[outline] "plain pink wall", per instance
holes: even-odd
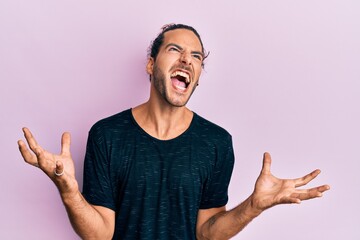
[[[178,22],[193,25],[202,35],[205,46],[211,52],[198,88],[188,106],[201,115],[224,127],[232,133],[237,160],[231,182],[229,207],[234,207],[250,194],[261,167],[262,152],[269,151],[273,156],[273,173],[281,178],[299,177],[318,167],[324,172],[310,186],[327,183],[333,187],[323,198],[303,203],[299,206],[282,206],[271,209],[255,220],[234,239],[325,239],[329,240],[348,239],[360,239],[357,217],[360,213],[359,173],[360,93],[360,2],[356,0],[268,1],[207,1],[187,0],[175,2],[155,0],[151,1],[96,1],[2,0],[0,4],[0,131],[1,163],[0,184],[1,196],[0,239],[77,239],[69,223],[56,189],[42,172],[24,163],[18,152],[16,141],[22,137],[21,127],[29,126],[45,149],[59,151],[61,133],[69,130],[72,134],[72,153],[76,163],[78,180],[82,185],[82,169],[87,133],[92,124],[100,119],[141,103],[148,98],[149,84],[145,69],[147,47],[164,23]]]

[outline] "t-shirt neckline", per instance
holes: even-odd
[[[137,122],[132,112],[132,108],[128,109],[130,117],[134,124],[139,130],[143,134],[148,137],[156,141],[161,142],[171,142],[181,138],[187,134],[191,129],[194,124],[197,117],[197,115],[196,113],[192,111],[193,115],[193,116],[187,129],[181,133],[177,136],[173,138],[164,140],[160,139],[157,138],[151,135],[142,128]]]

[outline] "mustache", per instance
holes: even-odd
[[[193,74],[192,70],[193,69],[185,64],[179,64],[172,66],[170,69],[170,71],[172,71],[176,69],[184,70],[190,72],[192,74]]]

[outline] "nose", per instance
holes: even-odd
[[[192,64],[191,54],[186,52],[183,52],[180,59],[183,64],[190,65]]]

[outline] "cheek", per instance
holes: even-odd
[[[154,65],[153,75],[156,79],[157,77],[157,80],[164,80],[166,79],[166,75],[162,69],[161,70],[157,64]]]
[[[200,77],[202,72],[202,67],[196,67],[198,68],[194,69],[195,71],[195,75],[197,81]]]

